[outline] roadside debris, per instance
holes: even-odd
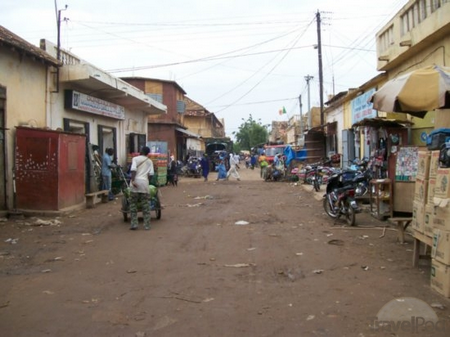
[[[334,240],[329,240],[328,243],[329,244],[331,245],[342,246],[344,245],[344,241],[342,240],[336,239],[332,239]]]
[[[9,238],[3,242],[6,242],[4,243],[16,244],[17,244],[17,243],[19,239],[20,238],[11,239],[13,238]]]
[[[432,303],[431,306],[433,308],[438,308],[436,309],[444,310],[446,308],[445,305],[438,303]]]
[[[235,225],[248,225],[249,223],[248,221],[240,220],[236,222],[235,221]]]
[[[325,271],[321,269],[317,269],[312,271],[314,272],[313,273],[317,274],[321,274]]]
[[[195,204],[186,204],[186,207],[190,208],[193,207],[198,207],[202,205],[202,203],[199,203]]]
[[[369,266],[361,266],[361,268],[365,271],[369,270]]]
[[[206,199],[213,199],[213,196],[209,195],[206,195],[201,197],[199,196],[198,196],[194,198],[195,200]]]
[[[62,222],[56,219],[52,220],[43,220],[38,218],[32,223],[27,223],[28,225],[35,226],[56,226],[62,224]]]
[[[237,263],[239,264],[227,265],[229,264],[224,265],[224,267],[241,268],[256,266],[256,264],[250,263],[251,264],[245,263]]]

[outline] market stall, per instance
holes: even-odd
[[[390,119],[378,118],[366,118],[352,125],[356,132],[355,142],[359,142],[358,147],[365,149],[363,156],[368,157],[368,169],[372,171],[371,192],[370,198],[372,215],[379,219],[384,219],[392,217],[397,213],[412,213],[412,195],[406,193],[414,190],[413,184],[406,185],[403,180],[396,180],[397,160],[399,153],[403,153],[402,149],[408,146],[408,128],[413,124],[410,122]],[[395,195],[402,195],[397,201]],[[404,199],[403,195],[408,195]]]

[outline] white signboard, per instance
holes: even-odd
[[[65,95],[65,107],[73,109],[113,118],[123,120],[125,119],[125,108],[119,105],[91,96],[76,91],[70,90],[66,90]]]
[[[377,111],[373,109],[373,104],[368,101],[373,94],[377,90],[372,89],[368,91],[355,98],[351,103],[352,111],[352,125],[357,122],[367,118],[377,118]]]

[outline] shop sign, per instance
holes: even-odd
[[[353,124],[367,118],[377,118],[377,111],[373,109],[373,103],[368,102],[370,98],[376,90],[372,89],[362,94],[356,98],[351,102],[352,112],[352,124]]]
[[[125,119],[125,108],[119,105],[91,96],[72,90],[65,90],[65,108],[73,109],[113,118],[123,120]]]

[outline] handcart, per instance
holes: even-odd
[[[162,210],[160,199],[160,192],[157,187],[153,185],[149,185],[150,201],[150,211],[151,215],[154,211],[156,219],[161,219],[161,208]],[[127,223],[130,212],[130,200],[131,190],[129,186],[129,179],[126,179],[122,171],[122,174],[125,180],[125,184],[122,190],[123,195],[122,198],[122,206],[121,211],[123,214],[123,219]],[[142,206],[138,204],[138,212],[142,212]]]

